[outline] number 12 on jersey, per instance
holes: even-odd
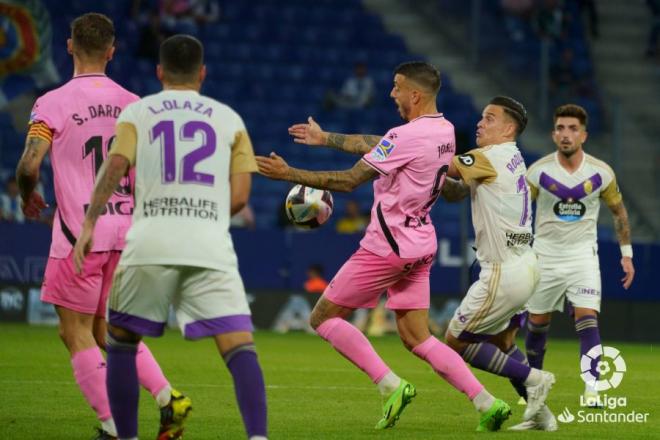
[[[184,184],[193,183],[191,184],[214,185],[215,175],[196,171],[197,165],[211,156],[216,151],[216,133],[210,125],[202,121],[189,121],[180,126],[178,141],[194,141],[197,134],[201,133],[203,138],[202,144],[185,155],[180,161],[178,182]],[[171,120],[164,120],[157,123],[150,131],[150,140],[151,144],[158,142],[161,148],[162,182],[168,184],[177,181],[177,171],[176,150],[177,140],[175,136],[175,122]]]

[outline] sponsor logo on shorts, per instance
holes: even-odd
[[[587,287],[581,286],[577,286],[576,289],[575,293],[578,295],[599,296],[600,296],[600,292],[598,289]]]

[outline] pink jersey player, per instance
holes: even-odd
[[[81,313],[93,313],[101,317],[105,317],[105,304],[113,272],[125,243],[124,238],[131,222],[133,203],[129,178],[124,178],[107,205],[106,214],[99,219],[93,241],[91,258],[86,262],[86,269],[82,276],[76,276],[70,256],[81,226],[93,189],[96,176],[106,156],[113,137],[116,119],[126,105],[139,99],[103,74],[77,75],[63,86],[44,95],[36,101],[30,119],[30,126],[41,126],[41,130],[49,131],[51,136],[51,161],[54,173],[54,183],[57,206],[54,220],[50,256],[44,277],[42,296],[44,301],[63,306]]]
[[[53,224],[52,242],[42,288],[41,300],[54,305],[59,319],[59,334],[68,351],[76,382],[101,424],[95,440],[117,439],[117,431],[111,411],[106,388],[106,365],[102,352],[113,339],[107,336],[105,319],[107,298],[114,272],[124,246],[124,237],[130,225],[133,203],[130,177],[123,177],[97,223],[90,254],[80,274],[76,272],[73,259],[74,245],[81,232],[85,212],[89,205],[95,182],[114,136],[116,120],[124,108],[139,98],[111,80],[104,74],[107,64],[114,57],[114,24],[106,15],[87,12],[73,20],[66,49],[73,59],[73,78],[63,86],[44,95],[37,100],[32,111],[24,152],[17,166],[17,179],[21,193],[23,211],[28,218],[37,219],[46,205],[42,197],[35,189],[41,164],[49,151],[54,175],[54,182],[57,207]],[[140,382],[154,397],[165,414],[172,414],[172,397],[175,393],[147,346],[140,342],[135,364],[140,374]],[[178,419],[175,427],[173,417],[161,417],[160,434],[182,432],[182,415],[174,414]]]
[[[30,124],[42,122],[52,131],[51,161],[54,173],[54,184],[57,207],[53,228],[50,256],[56,258],[66,258],[70,252],[81,227],[94,185],[96,175],[102,164],[114,135],[115,123],[119,114],[126,105],[139,99],[103,74],[78,75],[61,87],[46,94],[37,100],[31,113]],[[129,228],[133,205],[130,187],[126,178],[110,200],[106,214],[99,219],[93,244],[92,252],[124,249],[124,235]]]
[[[393,427],[404,409],[417,394],[414,385],[396,375],[378,354],[365,336],[345,318],[355,309],[376,307],[382,294],[387,293],[386,307],[395,311],[398,332],[406,348],[429,364],[443,378],[468,397],[482,414],[478,430],[497,430],[511,412],[507,404],[489,394],[465,365],[460,355],[429,333],[428,312],[430,304],[430,271],[437,248],[437,240],[429,213],[440,193],[455,150],[454,126],[437,112],[436,99],[440,84],[439,72],[431,64],[413,61],[396,67],[390,95],[406,124],[392,129],[382,138],[368,135],[348,135],[324,132],[310,117],[307,124],[297,124],[288,129],[295,142],[313,145],[324,145],[347,152],[361,154],[362,158],[348,171],[311,171],[292,168],[274,152],[268,157],[257,157],[259,171],[266,176],[326,190],[351,191],[358,185],[375,178],[371,221],[359,248],[339,270],[317,303],[310,317],[311,327],[336,350],[367,374],[377,386],[384,400],[383,416],[376,425],[377,430]]]
[[[402,258],[413,258],[435,253],[437,243],[434,227],[428,214],[433,204],[440,194],[440,189],[455,151],[454,126],[440,114],[421,116],[402,126],[391,129],[371,151],[363,156],[362,160],[375,169],[382,176],[374,181],[374,202],[371,213],[371,220],[364,238],[360,243],[362,247],[380,256],[387,256],[391,251]]]

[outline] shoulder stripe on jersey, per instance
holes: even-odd
[[[368,165],[379,173],[379,174],[387,176],[389,174],[378,167],[372,163],[364,157],[360,158]]]
[[[382,214],[381,204],[379,203],[377,207],[377,215],[379,223],[388,242],[394,253],[398,256],[400,256],[399,251],[399,247],[390,230],[385,221],[383,213]]]
[[[553,153],[542,158],[533,163],[528,169],[528,172],[537,167],[546,163],[550,162],[554,160],[554,153]]]
[[[605,162],[592,156],[588,155],[585,154],[585,161],[591,164],[602,168],[605,170],[614,178],[615,175],[613,169]]]

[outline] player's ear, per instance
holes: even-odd
[[[71,55],[73,55],[73,43],[71,38],[68,38],[67,41],[67,53]]]
[[[202,66],[199,73],[199,79],[200,85],[205,80],[207,72],[206,65],[202,65]]]
[[[107,50],[106,55],[106,59],[107,61],[111,61],[114,55],[116,49],[114,45]]]
[[[164,78],[164,75],[162,66],[159,63],[157,66],[156,73],[157,77],[160,82],[163,82]]]

